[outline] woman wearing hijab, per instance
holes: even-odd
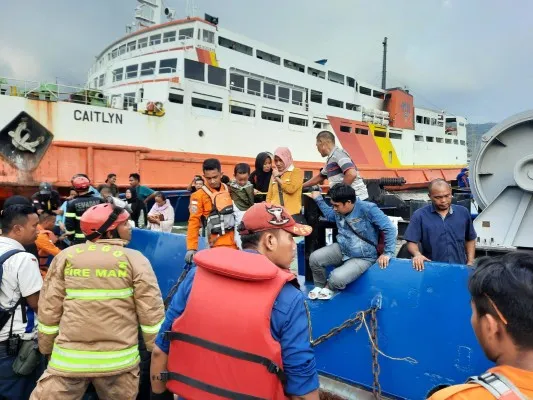
[[[174,223],[174,218],[175,216],[174,209],[170,202],[165,196],[162,192],[155,192],[155,196],[154,198],[155,202],[152,208],[148,214],[148,226],[150,230],[156,231],[167,232],[171,233]]]
[[[302,188],[304,175],[301,169],[294,167],[292,155],[289,149],[285,147],[279,147],[274,154],[274,163],[275,167],[272,172],[272,177],[266,200],[275,205],[283,205],[291,215],[296,216],[296,220],[301,220],[302,196]]]
[[[127,189],[125,193],[126,202],[128,203],[131,209],[131,218],[137,228],[141,228],[142,229],[146,227],[147,210],[144,202],[137,198],[137,191],[134,189]]]
[[[272,175],[272,155],[267,152],[262,152],[257,155],[255,162],[255,170],[250,174],[249,181],[253,184],[255,196],[254,195],[254,200],[256,203],[261,202],[265,200],[265,194],[268,192]]]

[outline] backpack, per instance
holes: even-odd
[[[14,313],[15,309],[19,306],[23,298],[22,295],[13,308],[8,309],[4,309],[0,307],[0,330],[4,329],[3,328],[11,318]],[[0,256],[0,286],[2,281],[3,275],[3,267],[5,262],[12,256],[25,250],[13,249],[9,250]]]
[[[231,198],[231,195],[226,185],[222,183],[224,190],[219,191],[218,193],[214,193],[205,186],[201,187],[210,198],[213,206],[211,212],[207,218],[207,231],[212,234],[217,235],[223,235],[228,232],[234,230],[236,221],[235,218],[233,202]]]

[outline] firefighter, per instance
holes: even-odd
[[[90,180],[84,176],[78,175],[72,179],[72,185],[78,195],[73,199],[69,201],[67,207],[65,215],[65,226],[68,238],[70,239],[73,244],[85,243],[85,236],[80,228],[80,219],[85,211],[94,206],[105,202],[102,198],[96,196],[90,192]]]
[[[89,241],[64,250],[54,258],[47,274],[39,305],[39,350],[49,357],[49,366],[39,380],[31,399],[81,399],[88,385],[92,383],[100,399],[136,399],[139,385],[139,370],[138,327],[140,326],[146,346],[150,352],[164,317],[163,302],[156,278],[149,262],[140,252],[123,247],[131,238],[129,214],[123,209],[107,203],[91,207],[81,217],[81,228]]]
[[[214,400],[223,398],[285,400],[318,400],[318,376],[309,334],[309,324],[304,298],[296,278],[289,269],[296,252],[293,236],[306,236],[312,232],[311,227],[297,224],[284,208],[266,203],[258,203],[245,212],[239,228],[244,251],[221,247],[200,251],[194,257],[195,265],[189,272],[172,299],[152,353],[151,372],[153,399],[173,399],[172,392],[186,399]],[[160,378],[167,379],[166,386]],[[162,371],[169,371],[161,376]]]

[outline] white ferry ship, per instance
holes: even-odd
[[[397,88],[384,89],[371,85],[342,69],[331,69],[322,62],[314,62],[248,38],[218,26],[218,19],[213,17],[173,20],[173,11],[162,7],[162,0],[138,0],[135,29],[103,49],[90,69],[86,88],[79,88],[36,82],[24,82],[0,76],[0,182],[3,187],[0,198],[33,187],[43,180],[50,181],[59,187],[69,187],[73,172],[84,172],[96,183],[102,183],[109,172],[117,173],[120,185],[126,185],[130,172],[141,173],[143,184],[159,189],[184,188],[194,175],[201,172],[201,162],[208,157],[218,157],[229,175],[237,162],[249,162],[252,167],[257,153],[285,145],[291,149],[297,165],[310,175],[319,171],[324,161],[315,148],[315,135],[323,129],[335,134],[338,144],[349,152],[365,178],[404,177],[408,187],[419,187],[438,177],[452,180],[467,161],[466,119],[414,106],[414,99],[407,89]]]

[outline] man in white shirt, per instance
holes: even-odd
[[[29,397],[35,385],[38,375],[41,371],[37,368],[32,374],[25,376],[15,374],[12,369],[18,350],[16,343],[20,340],[19,346],[22,341],[35,339],[36,335],[35,327],[39,295],[43,282],[39,270],[37,258],[33,255],[24,251],[24,246],[35,242],[37,235],[38,216],[30,205],[16,204],[5,208],[2,212],[2,234],[0,238],[0,257],[13,249],[21,251],[10,256],[3,264],[3,271],[0,286],[0,307],[2,311],[15,309],[14,313],[0,330],[0,395],[9,398],[24,399]],[[0,311],[0,315],[6,315]]]

